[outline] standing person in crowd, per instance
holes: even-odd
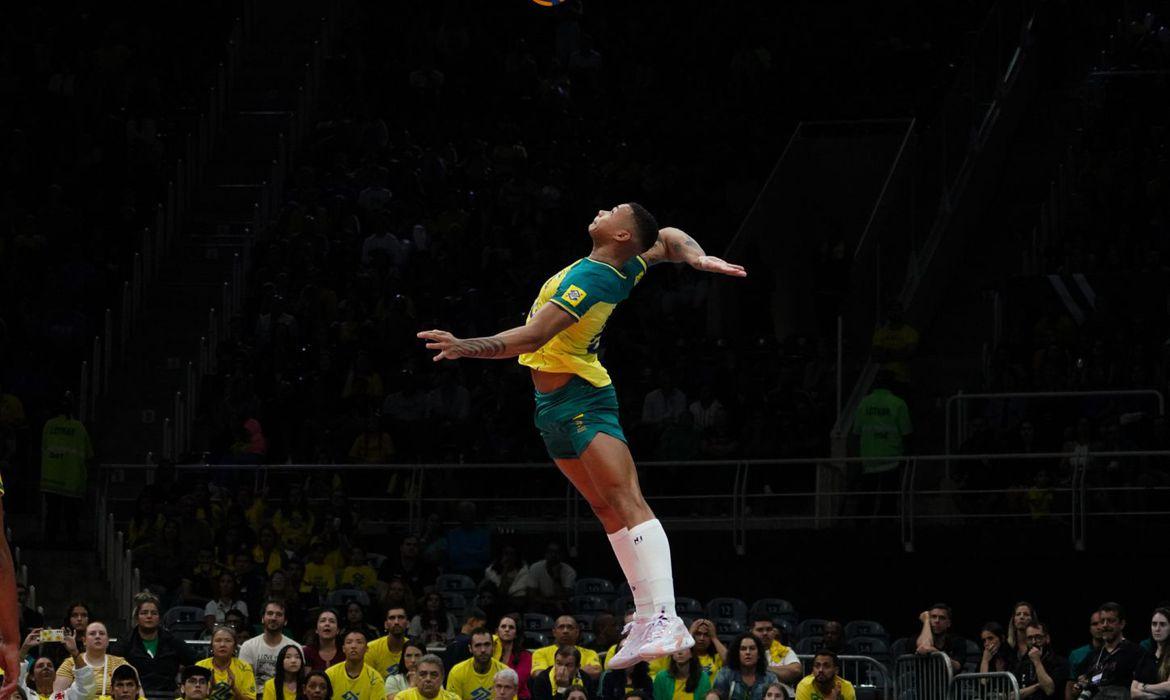
[[[624,669],[610,669],[602,676],[598,693],[599,700],[622,700],[632,694],[636,694],[648,700],[653,700],[654,689],[650,674],[650,667],[647,662],[643,661]],[[621,647],[629,641],[628,638],[619,641],[616,651],[620,651]]]
[[[302,650],[293,645],[287,645],[279,652],[276,670],[273,678],[266,681],[261,692],[262,700],[303,700],[303,688],[306,669],[304,656]],[[276,688],[280,689],[279,696]]]
[[[401,653],[401,661],[395,666],[396,672],[386,676],[384,687],[387,700],[393,700],[396,694],[415,685],[414,680],[418,662],[426,653],[425,646],[407,641]],[[367,665],[369,658],[369,652],[367,652]]]
[[[667,668],[657,674],[653,681],[653,700],[703,700],[711,687],[711,678],[703,668],[697,655],[693,653],[694,649],[683,649],[672,654]],[[696,648],[699,641],[696,637]]]
[[[690,631],[695,641],[695,645],[692,649],[693,655],[697,660],[702,669],[713,679],[718,671],[722,668],[728,650],[719,639],[717,628],[714,622],[700,617],[692,623]]]
[[[384,681],[378,672],[365,663],[368,641],[365,631],[360,628],[345,630],[342,639],[342,648],[346,661],[334,665],[326,670],[333,688],[333,700],[385,700]]]
[[[337,612],[331,608],[326,608],[318,612],[311,643],[304,646],[303,651],[307,667],[313,670],[324,670],[340,660],[341,652],[338,642],[339,629]]]
[[[1089,627],[1090,639],[1089,643],[1077,648],[1070,652],[1068,660],[1070,669],[1075,669],[1091,654],[1101,647],[1102,639],[1101,615],[1100,611],[1094,611],[1090,617],[1090,623]]]
[[[172,694],[176,692],[176,679],[181,668],[195,663],[199,659],[191,647],[161,627],[160,600],[150,592],[141,592],[135,598],[134,618],[137,624],[130,630],[128,637],[115,643],[110,650],[116,655],[124,657],[136,670],[143,691],[148,694]]]
[[[527,601],[529,585],[529,566],[523,562],[516,546],[512,544],[506,544],[501,547],[498,557],[484,570],[482,586],[489,583],[495,586],[503,604],[509,608],[524,608]]]
[[[256,700],[257,686],[253,668],[248,662],[236,657],[237,648],[235,631],[225,626],[218,626],[213,633],[210,646],[211,656],[197,662],[197,666],[207,669],[211,674],[211,685],[210,692],[211,700]]]
[[[741,633],[735,637],[728,649],[725,665],[718,672],[713,683],[713,689],[722,692],[728,700],[763,700],[766,688],[770,684],[779,682],[778,678],[768,669],[768,650],[756,636],[750,633]]]
[[[839,676],[839,664],[837,654],[827,650],[819,650],[814,657],[811,674],[803,678],[797,686],[795,700],[856,700],[855,690],[852,684]]]
[[[208,629],[212,629],[216,624],[224,624],[226,613],[231,610],[237,610],[247,616],[249,613],[247,603],[237,597],[237,584],[235,576],[230,572],[225,571],[219,574],[216,580],[216,597],[205,605],[204,616],[205,623]]]
[[[1124,610],[1119,603],[1107,602],[1100,606],[1102,646],[1084,659],[1079,666],[1073,669],[1069,684],[1073,690],[1072,697],[1088,689],[1098,692],[1106,688],[1123,688],[1127,690],[1131,687],[1137,665],[1143,652],[1139,645],[1123,637],[1126,622]],[[1069,692],[1066,687],[1066,698]]]
[[[305,700],[332,700],[332,690],[331,683],[327,675],[324,671],[313,670],[308,673],[305,679],[304,686],[304,696]]]
[[[856,491],[873,493],[870,507],[864,508],[857,502],[852,503],[851,512],[861,515],[877,515],[883,512],[884,494],[898,488],[898,474],[905,455],[909,453],[909,441],[913,430],[909,410],[905,400],[891,391],[893,380],[888,370],[880,370],[874,380],[871,392],[858,404],[853,425],[853,434],[859,438],[859,455],[864,458],[854,479]]]
[[[487,628],[481,626],[470,631],[468,649],[472,657],[453,665],[447,677],[447,689],[464,700],[482,700],[489,696],[492,691],[495,677],[498,672],[507,668],[505,664],[493,658],[493,635]]]
[[[444,689],[444,667],[442,659],[438,656],[433,654],[426,654],[418,662],[415,672],[415,685],[398,693],[395,700],[462,700],[454,694]]]
[[[960,673],[966,658],[966,641],[951,633],[952,615],[950,606],[944,603],[936,603],[920,614],[921,630],[917,638],[916,652],[921,655],[927,655],[934,652],[942,652],[948,656],[954,673]]]
[[[768,649],[768,665],[769,669],[785,687],[791,695],[793,685],[800,680],[803,673],[803,667],[795,651],[779,642],[775,625],[768,613],[757,613],[751,621],[751,631]]]
[[[999,623],[990,620],[981,628],[980,635],[982,654],[979,667],[979,673],[1000,672],[1012,671],[1017,662],[1008,642],[1004,629]]]
[[[86,626],[85,643],[85,652],[77,658],[95,671],[96,677],[95,681],[99,695],[109,695],[112,683],[112,672],[117,668],[127,663],[124,658],[108,653],[109,638],[108,631],[104,623],[99,621],[92,621]],[[75,658],[71,657],[63,661],[57,670],[57,677],[54,684],[54,692],[66,691],[74,681]]]
[[[399,607],[391,607],[387,609],[384,621],[385,636],[376,639],[368,645],[366,663],[372,667],[380,674],[386,677],[400,673],[399,665],[407,643],[413,640],[406,635],[407,625],[407,612],[405,608]],[[426,649],[423,643],[422,648]]]
[[[519,680],[515,671],[509,668],[505,668],[497,673],[494,679],[493,690],[490,700],[515,700],[518,696]]]
[[[529,700],[530,696],[529,682],[532,664],[532,653],[523,648],[523,638],[518,633],[524,617],[519,613],[508,613],[501,617],[498,624],[493,649],[493,658],[503,662],[517,673],[517,696],[522,700]]]
[[[562,647],[571,646],[578,650],[578,669],[596,681],[600,676],[602,669],[599,656],[595,651],[578,645],[580,637],[580,628],[575,618],[570,615],[562,615],[556,619],[553,631],[555,641],[552,645],[540,648],[532,653],[532,675],[536,676],[538,672],[553,665],[555,655]]]
[[[207,700],[211,695],[212,672],[205,668],[196,665],[183,668],[180,690],[180,700]]]
[[[1024,659],[1017,664],[1014,670],[1021,693],[1021,698],[1035,697],[1039,700],[1057,700],[1061,698],[1066,687],[1069,676],[1068,662],[1051,650],[1051,640],[1046,623],[1034,621],[1025,628],[1026,640],[1029,646]]]
[[[650,211],[631,201],[597,213],[587,230],[593,245],[589,255],[570,264],[544,282],[523,325],[489,337],[461,339],[441,329],[418,332],[428,349],[437,351],[434,360],[468,358],[502,359],[515,357],[530,370],[536,393],[536,420],[551,459],[588,502],[604,529],[635,600],[636,614],[625,652],[610,660],[610,667],[620,669],[694,646],[688,630],[676,612],[669,541],[663,527],[642,496],[636,468],[618,419],[618,401],[609,374],[599,361],[598,352],[603,330],[614,308],[627,297],[651,266],[663,262],[685,263],[700,271],[745,278],[745,268],[706,254],[694,238],[674,227],[660,228]]]
[[[45,543],[56,543],[59,530],[63,527],[69,543],[79,543],[79,518],[84,509],[84,500],[87,490],[87,477],[88,465],[94,458],[92,443],[84,425],[73,417],[73,398],[67,394],[60,404],[57,415],[46,421],[42,432],[41,489],[45,504]]]
[[[1026,631],[1028,626],[1035,621],[1040,621],[1033,605],[1026,601],[1021,601],[1014,604],[1012,615],[1007,630],[1007,643],[1013,657],[1012,661],[1013,665],[1021,661],[1027,656],[1030,646],[1026,639]]]
[[[581,672],[581,656],[579,648],[566,644],[555,651],[553,664],[549,668],[538,671],[534,668],[531,684],[531,692],[532,700],[552,700],[556,698],[563,699],[572,688],[581,687],[589,698],[593,697],[596,684],[592,677]]]
[[[1131,686],[1131,699],[1136,700],[1147,700],[1170,697],[1170,608],[1160,607],[1154,611],[1151,620],[1151,637],[1154,647],[1152,651],[1146,651],[1137,666]]]
[[[285,606],[277,601],[270,601],[265,604],[262,622],[263,634],[248,640],[240,647],[239,658],[251,666],[255,674],[257,686],[262,687],[264,683],[275,675],[277,655],[284,646],[292,644],[300,649],[299,643],[283,634],[285,623]]]

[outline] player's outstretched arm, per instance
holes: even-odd
[[[432,359],[436,361],[445,359],[452,360],[464,357],[490,359],[503,359],[534,351],[542,347],[557,334],[572,325],[577,320],[559,306],[550,302],[541,307],[526,325],[510,329],[489,337],[463,339],[457,338],[447,331],[430,330],[417,333],[418,338],[427,340],[426,349],[439,351]]]
[[[717,257],[707,255],[695,239],[681,230],[673,227],[660,228],[657,242],[642,256],[649,266],[661,262],[685,263],[698,270],[737,277],[745,277],[747,273],[743,266],[727,262]]]

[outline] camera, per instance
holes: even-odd
[[[39,633],[39,640],[42,643],[57,642],[64,642],[64,630],[60,629],[42,629]]]
[[[1079,682],[1074,685],[1074,689],[1077,691],[1076,700],[1089,700],[1095,696],[1099,690],[1099,686],[1091,682]]]

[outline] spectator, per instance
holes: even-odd
[[[768,668],[785,687],[791,695],[792,690],[791,686],[800,680],[803,670],[800,660],[794,651],[780,643],[776,637],[776,628],[770,617],[766,613],[756,614],[752,622],[751,631],[755,637],[768,647]]]
[[[315,628],[309,644],[305,645],[303,649],[307,669],[323,671],[330,666],[339,662],[341,653],[338,641],[339,628],[337,612],[331,608],[325,608],[318,612],[315,623]]]
[[[764,700],[789,700],[790,696],[785,685],[779,682],[775,682],[770,684],[769,684],[765,691]]]
[[[27,605],[28,593],[27,586],[19,582],[16,584],[17,600],[19,608],[19,628],[22,635],[27,633],[29,629],[44,627],[44,618],[43,614]]]
[[[488,527],[476,524],[477,516],[477,509],[474,502],[465,500],[459,503],[457,509],[458,525],[446,533],[447,572],[474,576],[478,576],[491,562],[491,532]]]
[[[226,571],[216,560],[213,548],[209,546],[205,546],[198,549],[194,566],[183,576],[181,587],[182,600],[203,599],[209,599],[218,596],[218,577]]]
[[[452,666],[447,678],[446,688],[463,700],[483,700],[492,694],[496,676],[500,671],[508,669],[506,665],[493,658],[493,641],[492,634],[487,628],[480,626],[470,630],[468,647],[471,657]]]
[[[872,392],[859,402],[853,425],[853,434],[860,437],[860,456],[865,460],[861,465],[857,485],[853,490],[875,493],[871,514],[875,515],[881,512],[883,498],[882,493],[898,488],[897,473],[902,458],[908,451],[908,436],[913,432],[908,409],[905,401],[890,391],[891,379],[889,374],[880,371],[874,381]]]
[[[411,637],[419,639],[428,645],[435,644],[441,644],[445,646],[456,635],[457,622],[453,615],[447,612],[442,596],[436,592],[428,592],[424,599],[422,611],[411,620],[409,631]]]
[[[533,700],[552,700],[556,698],[567,700],[569,691],[575,687],[581,688],[585,693],[587,698],[593,698],[596,686],[594,677],[582,672],[581,665],[582,654],[580,648],[570,645],[558,647],[553,654],[553,662],[546,668],[533,668],[531,695]]]
[[[830,620],[824,626],[822,632],[822,637],[821,648],[835,653],[839,655],[844,653],[844,627],[840,622]]]
[[[107,653],[109,641],[109,636],[105,624],[99,621],[92,621],[85,628],[85,652],[78,656],[65,659],[58,668],[54,686],[54,692],[66,691],[75,681],[74,670],[78,659],[94,671],[96,688],[101,695],[107,695],[112,685],[111,673],[119,667],[127,663],[124,658]]]
[[[226,572],[219,575],[217,579],[217,593],[215,598],[206,604],[204,614],[205,624],[209,630],[217,624],[224,624],[227,611],[234,610],[241,612],[244,616],[248,616],[248,606],[244,601],[237,598],[236,593],[236,579],[232,573]]]
[[[1038,621],[1032,621],[1025,629],[1026,640],[1029,646],[1024,659],[1019,662],[1013,670],[1021,691],[1021,697],[1033,697],[1045,700],[1055,700],[1063,697],[1069,676],[1068,662],[1053,651],[1047,625]]]
[[[253,666],[244,660],[236,657],[237,645],[235,631],[225,626],[218,626],[213,632],[210,646],[211,656],[195,664],[211,672],[211,684],[210,695],[213,700],[256,700],[257,686]]]
[[[653,700],[653,683],[651,679],[649,664],[645,661],[641,661],[624,669],[609,669],[602,677],[597,697],[601,700],[622,700],[630,695],[637,695],[648,700]],[[619,649],[624,644],[624,639],[618,645]]]
[[[277,601],[270,601],[265,604],[262,621],[263,633],[259,636],[251,638],[240,647],[239,658],[251,666],[255,674],[255,685],[262,687],[265,682],[274,677],[278,652],[285,646],[291,644],[300,649],[301,645],[282,633],[286,622],[286,610],[283,604]]]
[[[377,573],[369,563],[364,549],[356,546],[350,548],[347,566],[342,570],[339,582],[341,588],[363,590],[371,594],[375,593],[377,589]]]
[[[1091,654],[1096,652],[1102,646],[1102,617],[1099,610],[1091,613],[1089,630],[1090,634],[1090,643],[1077,648],[1070,652],[1069,661],[1070,670],[1075,669]]]
[[[692,653],[693,649],[684,649],[671,655],[667,668],[655,675],[653,683],[653,700],[672,700],[679,698],[694,700],[703,700],[711,687],[711,679],[700,663],[699,657]]]
[[[546,547],[544,559],[537,561],[529,566],[529,599],[535,608],[551,614],[558,613],[566,608],[577,578],[577,573],[569,564],[563,561],[560,545],[551,541]]]
[[[271,575],[280,570],[286,570],[288,563],[288,558],[286,552],[281,546],[276,530],[270,525],[266,524],[259,529],[257,544],[253,547],[252,552],[254,561],[267,575]]]
[[[134,668],[128,665],[117,668],[111,675],[112,681],[112,700],[138,700],[143,694],[138,675]],[[73,700],[67,693],[66,700]]]
[[[28,699],[53,697],[56,677],[56,667],[52,658],[41,655],[33,656],[29,654],[33,648],[40,645],[40,629],[34,629],[27,634],[17,656],[23,662],[23,688]],[[96,694],[95,673],[94,669],[80,661],[80,654],[72,636],[67,634],[63,645],[74,664],[74,682],[65,693],[64,700],[86,700]],[[117,685],[118,671],[113,674],[113,684]]]
[[[64,622],[64,627],[72,631],[77,645],[84,649],[86,631],[92,615],[90,608],[87,603],[80,601],[76,601],[68,606]]]
[[[704,434],[709,432],[726,421],[727,417],[726,409],[715,395],[713,384],[709,382],[704,384],[697,399],[690,404],[689,411],[693,419],[693,426]]]
[[[981,629],[980,636],[982,647],[982,655],[979,667],[979,673],[1000,672],[1011,671],[1015,666],[1017,661],[1007,641],[1003,627],[997,622],[992,621],[985,624]]]
[[[500,603],[508,609],[524,607],[527,600],[529,584],[529,568],[520,558],[518,549],[513,544],[506,544],[501,547],[498,557],[484,571],[484,577],[481,586],[487,583],[494,585],[501,599]]]
[[[94,451],[87,431],[84,425],[73,417],[72,399],[67,396],[60,404],[56,416],[46,421],[42,433],[41,489],[45,502],[45,537],[47,543],[55,542],[60,528],[64,527],[68,543],[79,543],[79,518],[87,491],[87,466],[94,458]]]
[[[366,634],[366,638],[371,640],[377,638],[378,634],[376,629],[365,621],[365,608],[358,600],[351,600],[346,605],[346,623],[344,627],[347,631],[354,629],[360,629]]]
[[[312,670],[306,675],[304,687],[305,687],[305,700],[332,700],[332,688],[328,677],[324,671]]]
[[[380,572],[381,580],[390,581],[395,578],[401,578],[408,586],[413,596],[418,597],[423,593],[425,586],[432,584],[439,573],[434,566],[421,557],[421,544],[418,536],[413,534],[405,536],[400,544],[397,558],[389,558],[384,562]]]
[[[855,691],[852,684],[839,676],[839,664],[837,654],[827,650],[819,650],[814,657],[811,674],[805,677],[798,683],[795,695],[796,700],[856,700]]]
[[[908,387],[911,381],[911,362],[916,353],[919,340],[919,333],[905,321],[903,308],[900,301],[894,300],[888,303],[886,311],[886,323],[875,330],[872,341],[873,359],[881,364],[881,368],[890,373],[892,380],[903,387]]]
[[[407,616],[406,609],[402,607],[392,606],[387,609],[384,621],[385,636],[376,639],[368,645],[366,663],[385,676],[389,676],[403,673],[400,667],[406,645],[412,640],[407,637]],[[426,648],[423,642],[422,649]]]
[[[1026,601],[1020,601],[1014,605],[1011,619],[1007,631],[1007,637],[1008,647],[1013,657],[1012,661],[1013,665],[1025,659],[1031,646],[1026,639],[1026,628],[1033,622],[1040,620],[1032,604]]]
[[[423,645],[408,641],[402,650],[400,663],[396,665],[396,672],[386,676],[384,687],[387,700],[393,700],[396,694],[414,685],[418,661],[427,653]],[[367,664],[370,655],[367,651]]]
[[[519,679],[515,671],[510,668],[506,668],[501,670],[495,675],[491,700],[514,700],[518,697]],[[393,698],[388,698],[388,700],[393,700]]]
[[[712,621],[701,618],[695,620],[692,624],[690,630],[695,643],[691,650],[694,657],[704,672],[709,676],[709,680],[713,679],[723,665],[727,652],[726,648],[719,639],[716,626]]]
[[[1131,699],[1142,700],[1165,697],[1170,695],[1170,643],[1170,608],[1160,607],[1154,611],[1151,621],[1151,637],[1154,648],[1144,653],[1137,666],[1131,686]]]
[[[333,700],[385,700],[384,681],[380,674],[364,662],[368,641],[365,631],[360,628],[346,630],[343,637],[343,650],[345,661],[330,667],[326,671],[333,689]]]
[[[946,655],[955,673],[961,672],[966,656],[966,644],[964,640],[950,632],[952,621],[950,606],[944,603],[936,603],[928,610],[921,613],[919,617],[922,626],[916,642],[918,654],[927,655],[936,652],[940,652]]]
[[[1126,621],[1123,607],[1113,601],[1100,605],[1102,646],[1082,661],[1071,673],[1076,675],[1068,681],[1075,691],[1072,696],[1091,687],[1095,692],[1107,688],[1130,688],[1138,662],[1143,653],[1140,647],[1123,636]]]
[[[642,423],[652,426],[659,426],[676,419],[688,410],[687,397],[675,384],[673,372],[663,369],[658,374],[658,386],[646,394],[643,400],[641,418]]]
[[[337,582],[337,573],[333,566],[326,560],[327,550],[324,541],[319,538],[314,538],[310,547],[310,552],[308,560],[305,564],[305,573],[300,589],[300,593],[311,594],[323,599],[327,594],[336,588]]]
[[[579,646],[580,630],[576,619],[570,615],[562,615],[556,619],[553,631],[554,644],[535,650],[532,655],[532,676],[536,677],[541,670],[552,667],[556,656],[565,646],[577,649],[576,668],[596,682],[602,671],[599,656],[595,651]]]
[[[211,695],[213,672],[204,667],[196,665],[184,668],[181,678],[180,693],[181,700],[207,700]],[[256,697],[253,689],[251,696],[235,695],[237,699],[243,697]]]
[[[729,647],[724,667],[719,670],[712,684],[714,690],[718,691],[728,700],[763,700],[768,685],[780,682],[773,673],[768,670],[767,651],[762,642],[750,632],[737,635]]]
[[[415,672],[415,685],[399,692],[394,700],[460,700],[455,694],[443,689],[444,673],[444,666],[440,657],[432,654],[427,654],[418,660]]]
[[[116,643],[112,649],[113,653],[126,659],[137,671],[139,681],[144,692],[148,694],[173,694],[177,691],[176,680],[181,668],[195,663],[198,659],[192,647],[160,627],[160,600],[150,592],[138,594],[135,598],[134,618],[137,624],[131,629],[127,638]]]
[[[305,661],[302,650],[292,645],[288,645],[283,648],[278,655],[278,661],[274,677],[264,684],[261,694],[264,700],[302,700],[303,692],[304,676],[306,672]],[[280,694],[276,692],[277,687],[281,689]]]
[[[517,686],[516,693],[520,700],[529,700],[530,694],[529,685],[532,663],[532,653],[523,647],[523,641],[518,632],[523,619],[521,613],[509,613],[502,616],[498,623],[493,651],[493,658],[503,662],[517,674]]]
[[[471,657],[470,645],[472,633],[486,624],[487,617],[483,610],[472,607],[467,610],[463,617],[463,623],[459,632],[448,645],[444,655],[445,667],[452,669],[447,678],[449,679],[454,671],[455,665]]]
[[[350,448],[348,455],[354,463],[363,464],[387,464],[392,460],[395,454],[395,449],[393,441],[390,435],[380,428],[377,418],[372,417],[367,420],[365,430],[356,437]]]

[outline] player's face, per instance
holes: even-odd
[[[605,236],[621,229],[628,229],[631,225],[632,210],[628,204],[620,204],[608,210],[599,210],[588,228],[590,234],[596,240],[601,236]]]

